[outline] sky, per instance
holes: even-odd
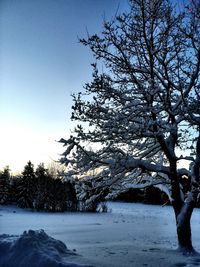
[[[115,15],[118,10],[124,10],[127,5],[127,0],[11,0],[0,0],[0,34],[1,38],[0,53],[0,123],[1,127],[0,142],[0,170],[8,164],[12,172],[21,172],[28,160],[36,165],[42,162],[47,163],[53,160],[58,160],[60,155],[64,150],[61,144],[55,142],[61,138],[67,138],[75,125],[70,121],[72,101],[71,93],[82,91],[84,83],[90,81],[92,70],[90,64],[94,61],[88,48],[80,44],[78,38],[86,37],[88,33],[101,33],[103,18],[109,19]]]

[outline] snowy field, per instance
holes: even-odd
[[[175,223],[172,208],[167,206],[163,207],[150,205],[123,203],[118,202],[114,203],[110,202],[109,205],[110,212],[106,213],[58,213],[34,212],[17,208],[13,206],[0,206],[0,253],[1,259],[5,259],[8,250],[5,244],[11,249],[14,243],[19,237],[13,235],[21,235],[21,245],[16,249],[22,258],[33,250],[26,242],[34,237],[36,240],[32,242],[35,246],[34,250],[40,250],[40,254],[31,255],[32,259],[29,263],[26,267],[49,266],[78,266],[82,265],[86,266],[107,267],[139,267],[146,266],[153,267],[158,266],[162,267],[179,266],[200,266],[200,262],[198,258],[187,258],[181,255],[175,250],[177,246],[176,238]],[[193,241],[195,249],[200,252],[200,210],[195,210],[192,219]],[[43,256],[42,251],[51,257],[51,263],[45,264],[34,263],[33,259],[36,260]],[[4,265],[0,259],[0,267],[20,267],[20,263],[13,262],[13,265]],[[64,244],[58,242],[57,239],[63,242],[67,245],[66,253],[62,253]],[[46,232],[43,231],[33,232],[42,229]],[[55,252],[55,246],[59,251]],[[31,229],[35,231],[27,232]],[[24,231],[28,231],[23,235]]]

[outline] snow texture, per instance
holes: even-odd
[[[172,207],[168,206],[163,207],[159,206],[130,203],[112,202],[108,202],[108,208],[112,212],[103,213],[67,212],[62,213],[38,212],[18,208],[14,206],[4,206],[0,205],[0,267],[50,267],[83,266],[81,265],[99,267],[140,267],[144,266],[153,267],[191,267],[200,266],[200,258],[190,257],[185,257],[176,250],[177,246],[175,219],[173,212]],[[200,251],[199,220],[200,210],[195,208],[192,218],[193,241],[195,250]],[[21,235],[26,229],[35,229],[28,231]],[[40,231],[36,229],[44,229],[46,232]],[[74,255],[71,251],[75,251],[78,254]]]
[[[64,243],[49,236],[42,230],[33,231],[35,230],[29,230],[20,235],[8,235],[6,234],[0,235],[0,256],[1,254],[0,262],[0,266],[4,267],[13,267],[17,266],[24,267],[60,267],[78,267],[84,265],[78,265],[74,263],[64,261],[63,258],[76,255],[75,253],[67,249],[66,245]]]

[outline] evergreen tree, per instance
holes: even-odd
[[[41,177],[45,177],[48,173],[48,168],[47,170],[44,166],[44,163],[40,163],[37,167],[35,173],[36,178],[40,179]]]
[[[17,175],[18,176],[12,176],[10,179],[10,180],[9,187],[10,185],[9,192],[9,203],[11,203],[16,204],[18,199],[18,187],[21,181],[21,177]]]
[[[60,179],[51,179],[50,181],[49,179],[48,190],[48,195],[46,201],[46,207],[48,210],[55,211],[73,211],[77,209],[77,201],[75,189],[71,183],[69,182],[64,182]]]
[[[48,186],[47,186],[49,182],[50,178],[49,174],[47,168],[46,170],[43,163],[40,164],[39,164],[35,172],[36,180],[36,187],[37,187],[35,199],[34,208],[38,210],[45,210],[45,205],[46,201],[48,198]]]
[[[35,172],[36,180],[36,186],[37,188],[35,198],[34,207],[36,210],[57,211],[76,210],[76,202],[77,202],[76,198],[76,194],[75,190],[73,186],[70,182],[64,182],[60,179],[54,179],[54,175],[50,174],[48,169],[44,168],[44,164],[39,164]]]
[[[17,189],[17,204],[19,207],[26,208],[34,208],[35,193],[36,187],[36,179],[34,169],[34,165],[33,165],[30,160],[24,168],[24,170],[22,173],[22,177],[19,182]]]
[[[10,171],[8,166],[6,167],[5,167],[3,171],[0,174],[0,204],[5,204],[9,202],[9,198],[10,188],[9,184],[10,178]]]
[[[63,203],[66,199],[66,195],[63,196],[62,187],[62,181],[59,179],[53,179],[50,175],[47,183],[46,186],[46,188],[47,194],[45,200],[45,210],[50,211],[54,211],[52,212],[58,211],[62,211],[66,210]]]
[[[74,211],[78,209],[77,204],[78,206],[78,201],[76,192],[75,187],[75,183],[73,183],[69,181],[64,181],[63,184],[64,191],[63,193],[65,197],[65,204],[66,210]]]

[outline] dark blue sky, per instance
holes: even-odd
[[[0,155],[0,168],[8,164],[13,171],[22,169],[29,159],[36,164],[42,161],[46,162],[57,158],[62,149],[55,141],[69,134],[69,129],[73,127],[70,121],[70,117],[72,101],[70,94],[81,90],[84,83],[91,79],[91,64],[93,60],[89,50],[78,43],[78,37],[86,37],[86,29],[91,33],[100,33],[104,16],[109,19],[116,13],[117,9],[124,10],[127,6],[127,0],[12,0],[0,0],[0,34],[1,38],[0,55],[0,120],[1,126]]]

